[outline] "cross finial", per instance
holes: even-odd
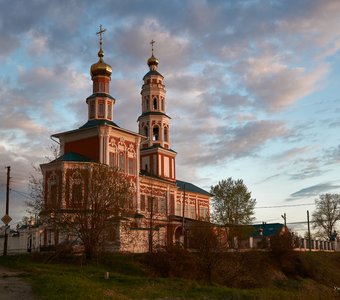
[[[100,39],[100,50],[102,50],[102,38],[103,40],[102,36],[103,34],[106,30],[106,28],[105,30],[101,24],[99,30],[96,34],[99,35]]]
[[[153,56],[154,48],[155,40],[154,42],[153,38],[150,43],[152,46],[152,54]]]

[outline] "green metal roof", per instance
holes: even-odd
[[[176,184],[179,188],[179,189],[184,191],[202,194],[207,195],[211,195],[210,193],[198,187],[191,183],[186,182],[178,180],[176,180]]]
[[[166,150],[177,154],[177,152],[172,149],[167,148],[160,146],[162,145],[157,144],[153,144],[151,147],[143,148],[139,151],[145,151],[151,149],[158,148]]]
[[[145,77],[153,75],[157,75],[163,77],[161,78],[165,78],[157,71],[150,70],[149,72],[144,75],[143,79],[144,81]]]
[[[170,119],[172,118],[170,117],[164,113],[163,112],[155,111],[148,111],[150,112],[141,113],[143,114],[139,116],[137,120],[138,122],[140,118],[148,115],[162,115],[168,117]]]
[[[80,154],[73,152],[68,152],[63,155],[59,157],[53,161],[51,162],[64,161],[81,162],[94,162],[91,159]]]
[[[88,128],[92,127],[96,127],[100,125],[109,125],[120,128],[119,127],[118,125],[111,121],[106,120],[94,119],[95,120],[90,120],[79,128],[80,129]]]
[[[91,99],[97,97],[106,97],[111,99],[114,100],[116,99],[109,94],[101,92],[97,92],[99,93],[94,93],[88,97],[87,96],[86,100]]]
[[[260,237],[260,229],[262,229],[263,230],[262,235],[264,237],[268,237],[273,236],[277,234],[281,231],[284,226],[283,224],[279,223],[268,223],[270,224],[265,223],[264,224],[260,224],[252,225],[253,229],[252,237]]]

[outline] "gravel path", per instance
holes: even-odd
[[[27,273],[9,269],[0,266],[0,300],[37,300],[37,298],[33,295],[32,290],[30,284],[23,280],[21,277]]]

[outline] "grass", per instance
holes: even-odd
[[[274,281],[269,284],[264,282],[263,287],[250,289],[230,288],[225,286],[214,284],[209,285],[205,283],[181,278],[163,278],[153,276],[150,270],[139,262],[139,255],[129,255],[119,254],[109,255],[103,259],[101,263],[83,265],[72,263],[44,263],[44,259],[38,259],[34,256],[25,255],[21,256],[0,257],[0,265],[26,271],[25,279],[31,283],[35,294],[41,299],[124,299],[206,299],[291,299],[336,299],[340,292],[334,290],[331,286],[340,286],[340,255],[332,255],[332,253],[322,253],[322,255],[315,255],[315,253],[306,253],[302,255],[301,264],[302,271],[311,273],[316,272],[314,277],[297,277]],[[110,278],[105,280],[104,276],[105,272],[110,272]],[[308,269],[312,264],[316,269]]]

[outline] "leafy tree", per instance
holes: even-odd
[[[336,223],[340,220],[340,194],[331,194],[327,193],[319,196],[319,199],[315,199],[316,209],[313,213],[312,216],[313,227],[318,229],[320,234],[329,238],[331,238],[333,234],[336,227]]]
[[[226,225],[243,225],[250,224],[254,219],[254,208],[256,203],[256,199],[251,198],[251,192],[249,192],[246,186],[241,179],[235,180],[229,177],[227,180],[222,180],[216,185],[211,187],[211,194],[213,194],[212,202],[213,208],[213,220],[219,224]]]
[[[213,196],[212,200],[213,210],[213,220],[219,224],[224,225],[228,228],[229,236],[229,244],[233,247],[238,247],[234,242],[234,237],[242,238],[249,229],[245,226],[241,226],[250,224],[254,219],[254,208],[256,203],[256,199],[251,198],[251,192],[249,192],[246,186],[241,179],[235,180],[229,177],[227,180],[222,180],[216,185],[211,187],[211,193]]]
[[[115,235],[115,223],[124,211],[128,210],[129,204],[133,197],[133,191],[127,176],[115,168],[111,168],[105,165],[93,164],[91,168],[76,170],[82,173],[87,180],[72,191],[72,197],[66,207],[62,207],[60,203],[47,203],[44,212],[45,218],[49,224],[64,234],[80,240],[84,246],[86,257],[90,259],[97,257],[100,252],[104,250],[108,241],[115,238],[109,235]]]

